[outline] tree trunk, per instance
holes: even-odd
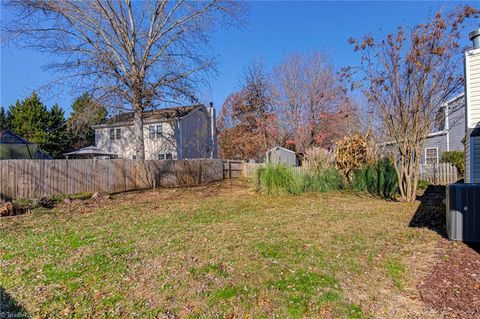
[[[145,158],[144,133],[143,132],[143,110],[142,105],[140,101],[134,101],[133,103],[134,113],[134,117],[133,121],[134,123],[135,145],[136,159],[144,160]]]

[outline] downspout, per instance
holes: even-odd
[[[447,141],[447,152],[450,151],[449,147],[450,143],[449,136],[449,103],[445,104],[445,126]]]
[[[178,158],[179,160],[183,160],[183,138],[181,126],[181,119],[177,118],[176,120],[177,124],[178,134]]]

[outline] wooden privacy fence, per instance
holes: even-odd
[[[241,161],[225,160],[223,161],[224,173],[224,178],[229,179],[229,178],[246,177],[250,178],[254,177],[258,169],[266,166],[266,163],[249,163]],[[290,167],[293,171],[301,172],[306,168],[299,166],[297,167]]]
[[[4,201],[21,198],[35,198],[63,194],[72,194],[84,192],[119,192],[131,190],[152,188],[160,186],[186,186],[197,185],[223,179],[222,160],[209,159],[185,160],[180,161],[172,160],[140,160],[118,159],[103,160],[95,159],[77,159],[75,160],[0,160],[0,201]]]
[[[244,165],[247,164],[242,161],[236,160],[224,160],[222,161],[223,165],[223,178],[226,179],[236,178],[245,176],[244,171]]]
[[[445,185],[450,183],[454,183],[458,181],[458,177],[457,168],[453,164],[449,163],[437,163],[439,164],[423,165],[420,166],[420,180],[426,180],[433,184],[438,185]]]
[[[457,182],[458,178],[457,168],[452,163],[440,163],[433,165],[421,165],[420,170],[420,179],[426,180],[433,184],[444,185]],[[239,161],[228,161],[224,160],[224,178],[231,178],[243,176],[244,177],[254,177],[258,169],[267,165],[263,163],[246,163]],[[301,172],[305,170],[305,168],[301,166],[297,167],[291,167],[294,171]]]

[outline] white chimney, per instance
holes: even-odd
[[[210,122],[210,145],[211,143],[210,152],[210,158],[217,158],[217,137],[216,116],[216,111],[213,105],[213,102],[210,102],[209,112]]]

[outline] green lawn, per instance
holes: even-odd
[[[263,318],[308,317],[335,318],[406,317],[413,314],[421,317],[434,316],[419,299],[415,284],[431,264],[439,235],[426,229],[407,227],[418,205],[392,202],[352,193],[312,193],[299,196],[268,196],[254,193],[245,181],[233,181],[189,189],[166,189],[117,195],[105,202],[83,201],[57,207],[51,210],[38,210],[26,215],[0,219],[0,246],[1,262],[0,285],[4,294],[3,306],[25,311],[32,317],[86,317],[163,318],[190,317]]]

